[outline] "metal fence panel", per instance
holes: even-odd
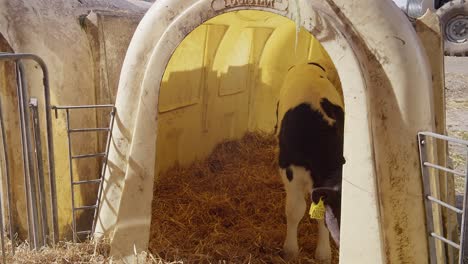
[[[418,135],[418,141],[420,156],[420,161],[424,192],[425,199],[426,219],[429,241],[430,264],[436,263],[435,240],[436,239],[440,240],[449,245],[459,250],[459,263],[462,264],[468,259],[468,220],[467,216],[468,200],[467,190],[468,182],[468,141],[454,138],[430,132],[420,132]],[[450,173],[455,177],[464,177],[464,187],[463,208],[458,208],[438,199],[433,196],[430,184],[430,169],[438,170]],[[430,138],[437,139],[461,145],[466,149],[466,163],[467,169],[463,172],[448,168],[432,163],[428,160],[427,147]],[[459,244],[455,241],[450,240],[443,236],[443,234],[438,234],[434,232],[433,215],[432,207],[433,203],[446,208],[459,214],[462,214],[462,217]]]

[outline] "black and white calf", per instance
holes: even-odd
[[[306,210],[306,195],[311,195],[312,200],[317,204],[322,196],[325,206],[325,219],[318,221],[318,242],[315,254],[316,259],[327,262],[331,262],[331,251],[329,239],[329,233],[339,247],[339,233],[341,206],[341,193],[342,167],[345,162],[343,155],[343,143],[344,115],[342,98],[336,89],[327,78],[326,71],[317,63],[295,65],[289,69],[282,87],[277,112],[279,124],[279,162],[280,172],[286,191],[287,234],[284,244],[284,257],[288,259],[296,257],[299,251],[297,235],[298,224],[303,217]]]

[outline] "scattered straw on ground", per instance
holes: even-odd
[[[89,241],[81,243],[61,242],[53,247],[47,247],[37,250],[30,250],[28,244],[24,243],[15,248],[15,255],[11,255],[11,243],[7,243],[6,251],[7,251],[6,257],[7,263],[35,264],[38,263],[42,264],[55,263],[108,263],[110,259],[108,255],[109,249],[109,245],[103,242],[97,243]]]
[[[106,239],[98,241],[86,241],[81,243],[61,242],[52,247],[44,247],[38,250],[31,250],[27,243],[23,243],[15,248],[15,255],[12,254],[10,241],[6,241],[6,263],[25,264],[59,264],[82,263],[97,264],[118,263],[122,263],[122,261],[112,261],[112,259],[109,255],[110,247]],[[179,262],[169,262],[155,256],[147,252],[140,252],[134,255],[130,263],[141,264],[182,264]],[[0,254],[0,264],[3,260]]]
[[[284,212],[284,202],[285,194],[281,180],[278,174],[275,149],[276,142],[274,137],[256,134],[247,134],[242,140],[227,142],[219,145],[205,161],[197,162],[188,167],[175,167],[160,176],[154,187],[153,212],[150,245],[149,249],[152,254],[168,261],[180,260],[189,263],[283,263],[280,253],[286,229],[286,222]],[[316,227],[315,222],[304,216],[299,231],[299,242],[302,249],[299,259],[294,263],[314,263],[313,256],[316,240]],[[336,252],[334,252],[334,261],[337,261]]]

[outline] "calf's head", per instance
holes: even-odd
[[[317,204],[322,198],[325,206],[325,223],[337,247],[339,248],[340,242],[340,229],[341,207],[341,176],[340,178],[340,182],[335,185],[324,187],[318,187],[313,189],[311,197],[313,202]]]

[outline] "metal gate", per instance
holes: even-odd
[[[31,249],[37,249],[48,244],[55,244],[58,240],[58,224],[54,158],[54,149],[52,131],[51,114],[54,110],[57,118],[57,111],[62,110],[66,112],[67,133],[68,137],[70,176],[72,207],[72,223],[73,239],[76,243],[78,235],[91,235],[94,231],[99,208],[99,203],[102,192],[103,177],[107,163],[107,157],[116,108],[112,105],[57,106],[51,106],[50,101],[48,70],[43,60],[34,54],[0,53],[0,61],[9,61],[15,63],[16,83],[16,95],[18,102],[18,106],[21,141],[26,202],[27,202],[28,240]],[[0,238],[2,254],[2,262],[6,264],[4,224],[3,220],[4,208],[8,211],[8,229],[9,237],[12,242],[12,254],[14,254],[14,245],[15,231],[13,227],[14,221],[12,211],[12,191],[10,169],[10,158],[8,154],[8,142],[5,135],[7,129],[12,129],[5,127],[2,104],[2,100],[0,96],[0,132],[2,149],[1,156],[1,168],[5,185],[7,200],[3,201],[0,192]],[[41,138],[41,125],[38,106],[38,99],[29,97],[25,75],[26,75],[22,60],[33,60],[41,67],[43,74],[45,123],[46,129],[46,153],[43,153]],[[109,127],[87,128],[70,128],[70,111],[81,109],[110,109]],[[107,132],[105,148],[101,153],[81,154],[76,155],[72,154],[71,134],[88,132]],[[97,174],[95,179],[75,181],[73,177],[72,159],[103,157],[101,169]],[[98,184],[97,202],[93,205],[75,206],[74,186]],[[80,210],[94,210],[92,224],[88,230],[76,231],[75,213]],[[45,154],[48,159],[48,178],[50,187],[47,193],[45,186],[45,171],[42,160]],[[51,197],[49,206],[46,201],[47,194]],[[48,205],[51,211],[51,215],[48,214]],[[52,228],[49,228],[49,221]]]
[[[57,111],[62,110],[66,111],[66,119],[67,129],[72,208],[72,222],[73,240],[76,242],[79,235],[91,235],[94,231],[99,210],[104,175],[107,164],[107,159],[115,113],[115,105],[51,106],[50,101],[48,71],[43,59],[33,54],[24,54],[4,53],[0,52],[0,61],[9,61],[14,63],[16,78],[16,97],[18,101],[18,119],[20,126],[21,142],[26,204],[27,209],[28,241],[31,249],[37,249],[48,244],[54,244],[59,240],[58,227],[57,204],[54,159],[54,148],[52,132],[51,114],[54,110],[57,118]],[[14,254],[14,245],[15,231],[13,227],[14,221],[12,211],[12,192],[10,168],[10,158],[8,152],[8,140],[6,140],[6,131],[12,128],[5,127],[2,103],[2,97],[0,97],[0,131],[2,151],[0,155],[2,163],[1,168],[7,196],[6,201],[2,201],[2,195],[0,191],[0,238],[2,254],[2,262],[6,264],[5,240],[3,216],[5,207],[8,213],[8,235],[12,243],[12,254]],[[44,154],[41,140],[41,120],[39,116],[38,98],[30,98],[28,94],[28,88],[25,77],[26,73],[22,60],[33,60],[41,67],[43,73],[45,125],[46,149]],[[93,128],[70,128],[70,112],[82,109],[109,109],[109,126]],[[71,140],[72,133],[107,132],[104,150],[99,153],[73,154]],[[73,176],[72,159],[103,157],[100,172],[96,172],[96,179],[75,181]],[[90,184],[98,184],[97,202],[92,205],[75,206],[74,186],[82,186]],[[76,212],[82,210],[94,210],[92,226],[87,230],[78,231],[75,222]],[[43,162],[44,155],[48,157],[48,170],[44,169]],[[49,188],[47,193],[45,185],[45,174],[48,174]],[[51,197],[48,205],[46,200],[47,194]],[[49,216],[48,206],[51,212]]]
[[[468,208],[468,188],[468,141],[454,138],[430,132],[420,132],[418,135],[418,141],[420,153],[420,160],[422,175],[425,200],[426,219],[429,236],[430,263],[433,264],[437,263],[435,239],[439,240],[459,250],[459,257],[458,264],[468,263],[468,216],[467,212]],[[449,204],[446,202],[436,198],[434,194],[435,190],[432,190],[430,180],[431,175],[430,170],[443,171],[454,177],[464,177],[464,192],[462,208],[458,208],[454,205]],[[430,141],[435,139],[444,141],[462,146],[466,154],[465,159],[466,171],[460,171],[445,167],[434,163],[429,160],[429,152]],[[462,215],[459,243],[448,239],[441,234],[435,233],[433,213],[433,204],[436,204],[454,212]]]
[[[56,189],[54,167],[54,159],[50,105],[48,70],[43,60],[34,54],[24,54],[0,53],[0,61],[9,61],[14,63],[16,76],[16,96],[18,105],[22,158],[27,212],[28,234],[28,241],[31,249],[36,249],[50,243],[54,244],[58,238],[57,211]],[[15,231],[13,227],[14,220],[12,212],[12,192],[10,166],[11,157],[8,156],[8,143],[6,139],[6,128],[4,124],[4,114],[2,104],[2,98],[0,98],[0,119],[2,152],[0,153],[3,163],[1,168],[5,185],[7,200],[2,202],[0,194],[0,229],[3,262],[5,263],[5,237],[3,233],[4,222],[3,224],[4,207],[8,212],[8,229],[9,237],[12,242],[12,251],[14,255],[14,245]],[[41,139],[41,126],[39,120],[38,98],[30,98],[28,94],[28,87],[25,76],[24,60],[31,60],[37,63],[42,71],[44,91],[43,97],[46,122],[45,132],[47,141],[45,154],[43,151]],[[45,171],[42,160],[44,153],[47,157],[48,163],[49,197],[50,216],[48,213],[47,206],[45,184]]]
[[[93,105],[71,106],[53,106],[52,109],[56,111],[63,110],[66,112],[66,123],[68,146],[69,171],[71,191],[72,225],[73,241],[77,242],[80,236],[84,235],[88,236],[93,234],[95,229],[100,208],[100,204],[103,186],[103,181],[108,159],[108,153],[110,145],[113,125],[114,124],[115,108],[111,103],[107,105]],[[95,110],[98,109],[109,109],[109,127],[76,128],[72,128],[70,124],[71,116],[72,111],[86,110],[87,109]],[[81,154],[74,154],[72,147],[72,135],[79,133],[89,133],[91,132],[107,132],[104,150],[102,152]],[[96,158],[97,157],[102,157],[102,163],[100,173],[93,179],[76,181],[73,172],[73,160],[80,159]],[[75,187],[92,185],[93,184],[99,184],[97,198],[95,204],[89,205],[76,205],[75,196]],[[76,213],[79,211],[88,211],[93,210],[93,221],[88,230],[77,230],[76,217]]]

